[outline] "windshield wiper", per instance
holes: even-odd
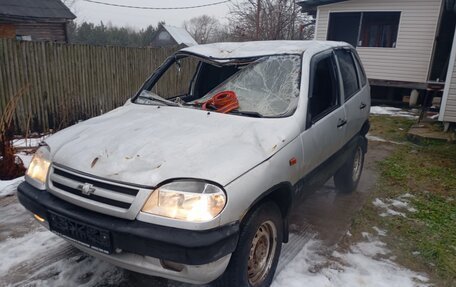
[[[181,105],[175,102],[170,101],[163,98],[157,95],[155,95],[151,93],[147,93],[147,96],[141,94],[137,97],[140,98],[147,99],[155,101],[169,106],[181,106]]]
[[[261,118],[265,117],[263,115],[257,112],[253,111],[238,111],[236,110],[231,112],[232,114],[236,114],[238,115],[252,117]]]

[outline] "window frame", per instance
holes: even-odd
[[[347,14],[352,13],[350,14],[358,13],[360,14],[358,28],[357,38],[356,45],[353,46],[356,48],[380,48],[393,49],[397,48],[397,45],[401,23],[403,11],[399,10],[389,11],[382,10],[380,11],[339,11],[329,12],[328,23],[328,28],[326,34],[326,39],[330,39],[331,25],[331,16],[335,14]],[[397,26],[396,37],[395,41],[393,41],[396,45],[391,46],[366,46],[360,45],[362,35],[364,19],[365,14],[369,14],[370,13],[385,13],[387,14],[398,13],[399,17]]]
[[[341,95],[341,87],[340,76],[338,72],[337,62],[333,48],[328,50],[322,51],[312,56],[310,64],[309,86],[307,100],[306,129],[308,129],[321,120],[342,106]],[[336,104],[320,113],[316,117],[312,117],[310,109],[311,107],[310,102],[313,94],[315,75],[317,64],[326,57],[330,57],[332,65],[332,74],[334,82],[336,94]]]

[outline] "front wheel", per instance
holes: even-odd
[[[227,269],[220,279],[216,282],[216,286],[230,287],[235,286],[258,287],[265,287],[271,284],[277,265],[281,250],[283,235],[283,223],[281,213],[277,205],[271,202],[266,202],[254,210],[246,219],[243,224],[240,235],[237,248],[233,254]]]
[[[356,188],[360,180],[363,167],[364,163],[364,157],[365,153],[361,145],[359,143],[355,149],[353,153],[349,158],[345,164],[335,173],[334,178],[334,182],[337,190],[344,193],[349,193],[353,192]]]

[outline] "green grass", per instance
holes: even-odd
[[[392,141],[403,141],[405,138],[407,132],[412,125],[415,121],[412,119],[400,117],[395,117],[378,115],[370,116],[371,128],[369,133],[376,136]]]
[[[377,184],[377,189],[356,219],[352,227],[353,234],[369,230],[373,225],[388,230],[388,236],[383,239],[397,257],[397,261],[413,270],[426,272],[437,286],[456,286],[456,276],[456,144],[430,142],[425,146],[418,146],[406,142],[405,135],[412,122],[406,119],[376,116],[370,118],[373,127],[370,133],[387,139],[406,143],[397,146],[391,155],[379,164],[380,177]],[[378,216],[379,210],[370,203],[376,198],[387,199],[393,199],[408,192],[414,196],[410,201],[416,212],[408,212],[406,217],[389,217],[383,218]]]

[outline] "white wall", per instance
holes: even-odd
[[[442,0],[352,0],[343,2],[318,7],[316,33],[315,38],[318,40],[326,40],[328,27],[329,13],[334,12],[393,11],[401,11],[401,16],[396,47],[397,48],[358,47],[357,50],[362,60],[369,79],[402,81],[422,83],[428,81],[428,74],[432,56],[434,44],[434,40],[437,29],[438,21],[442,4]]]
[[[445,88],[442,100],[442,103],[439,118],[440,121],[452,122],[456,122],[456,35],[455,33],[453,44],[449,65]]]

